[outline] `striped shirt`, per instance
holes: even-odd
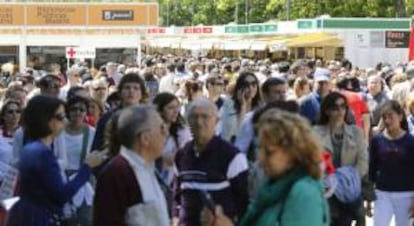
[[[216,205],[221,205],[225,214],[235,220],[241,217],[245,210],[248,204],[247,175],[248,164],[245,155],[239,152],[237,148],[219,137],[215,136],[211,140],[201,152],[195,152],[193,142],[189,142],[185,147],[178,152],[175,159],[178,176],[178,181],[180,212],[180,225],[187,225],[196,226],[200,225],[200,215],[203,205],[200,190],[206,191],[210,193]]]

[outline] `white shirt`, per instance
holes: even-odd
[[[63,135],[65,139],[66,148],[67,152],[67,157],[68,161],[66,169],[71,170],[78,170],[80,167],[80,161],[83,143],[84,135],[82,130],[82,133],[73,135],[66,132],[67,131],[62,131]],[[88,127],[89,132],[86,150],[87,154],[91,148],[93,139],[95,135],[95,129],[89,126]]]
[[[174,84],[175,74],[171,73],[168,73],[168,74],[161,78],[160,80],[159,87],[159,91],[160,93],[163,92],[175,93],[177,89],[176,85]]]
[[[149,164],[138,154],[122,146],[120,153],[127,161],[133,170],[139,185],[143,199],[143,202],[128,208],[125,218],[126,225],[134,226],[138,225],[153,226],[170,226],[171,224],[169,218],[166,201],[164,194],[155,175],[154,163]]]

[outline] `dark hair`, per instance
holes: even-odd
[[[262,94],[267,95],[270,90],[271,87],[279,85],[283,85],[287,83],[286,82],[284,79],[275,77],[271,77],[267,79],[266,79],[261,88]]]
[[[271,102],[260,108],[256,111],[254,113],[252,119],[253,124],[256,124],[259,120],[262,115],[267,111],[274,108],[287,111],[288,112],[299,114],[299,106],[296,101],[291,100],[289,101],[275,101]]]
[[[28,103],[23,113],[22,121],[23,125],[24,133],[24,141],[35,140],[46,137],[51,134],[51,130],[48,125],[49,121],[53,118],[55,113],[60,106],[64,106],[64,102],[57,98],[45,95],[40,95],[32,98]]]
[[[169,72],[174,73],[176,68],[175,64],[173,63],[169,63],[171,64],[168,64],[166,68],[167,68]]]
[[[87,111],[87,109],[89,104],[89,100],[85,98],[78,96],[74,96],[69,99],[68,100],[65,105],[65,110],[67,117],[71,117],[70,116],[69,112],[71,107],[76,104],[80,103],[84,105],[85,105]]]
[[[349,78],[344,76],[345,77],[338,78],[336,82],[336,85],[338,89],[346,89],[348,88],[348,84],[350,84],[350,82],[351,82]]]
[[[124,87],[125,84],[128,83],[137,83],[140,85],[141,93],[141,102],[145,102],[148,97],[148,94],[146,89],[145,82],[138,74],[134,73],[127,73],[129,74],[125,74],[121,79],[118,86],[118,91],[121,92]]]
[[[193,94],[199,91],[202,91],[203,87],[203,84],[200,82],[194,79],[190,79],[192,80],[187,80],[185,83],[185,90],[189,101],[192,101],[193,99]]]
[[[406,115],[404,110],[400,103],[398,101],[394,100],[388,100],[381,108],[381,118],[386,110],[391,110],[397,113],[398,114],[403,116],[403,117],[400,123],[400,126],[403,130],[408,131],[408,123],[406,119]]]
[[[342,99],[344,102],[346,106],[346,110],[345,117],[344,119],[346,124],[351,124],[351,123],[347,117],[349,113],[349,107],[347,103],[347,100],[345,96],[338,92],[331,92],[323,99],[321,104],[320,111],[319,124],[322,125],[327,125],[329,121],[329,116],[328,111],[329,111],[334,107],[335,103],[338,99]]]
[[[48,74],[40,78],[37,82],[37,86],[42,89],[46,89],[50,87],[51,83],[51,82],[55,81],[61,83],[61,79],[56,75],[52,74]]]
[[[176,66],[177,71],[180,72],[184,72],[185,70],[185,66],[183,62],[178,62]]]
[[[174,95],[170,93],[166,92],[161,93],[157,94],[153,100],[153,104],[155,105],[156,109],[163,118],[162,113],[166,105],[170,103],[175,100],[178,102],[178,98]],[[184,127],[184,120],[181,114],[179,114],[177,120],[177,121],[172,123],[169,129],[169,131],[178,147],[178,130]]]
[[[86,88],[85,88],[81,86],[74,86],[70,88],[69,88],[66,99],[68,100],[73,98],[77,96],[76,93],[79,91],[86,91]]]
[[[20,101],[13,99],[8,99],[6,100],[5,100],[2,107],[1,106],[0,115],[0,125],[4,125],[5,122],[4,119],[3,119],[6,113],[6,110],[8,106],[12,104],[16,104],[21,111],[22,109],[22,103],[20,103]]]
[[[117,126],[118,128],[118,120],[120,116],[122,111],[115,111],[114,113],[109,120],[108,125],[105,129],[105,133],[103,134],[107,135],[104,140],[106,144],[104,144],[107,148],[110,157],[114,157],[115,156],[119,153],[121,145],[121,142],[119,136]]]
[[[258,107],[261,101],[260,93],[259,82],[257,78],[253,73],[246,71],[242,72],[241,72],[238,78],[237,78],[235,86],[233,96],[232,94],[232,98],[234,102],[234,106],[237,114],[240,113],[241,108],[241,104],[237,97],[238,90],[244,88],[244,80],[248,77],[250,76],[253,77],[256,83],[257,88],[257,92],[255,96],[252,100],[252,109]]]
[[[120,101],[120,98],[119,93],[120,92],[116,91],[112,93],[107,97],[106,102],[107,103],[111,106],[111,102],[115,102]]]

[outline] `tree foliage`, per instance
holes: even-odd
[[[414,0],[349,0],[345,1],[341,0],[158,0],[160,7],[160,11],[161,25],[166,26],[188,26],[201,24],[208,25],[235,23],[242,24],[247,23],[262,23],[267,21],[271,21],[304,18],[313,18],[322,15],[329,15],[332,17],[404,17],[414,14]]]

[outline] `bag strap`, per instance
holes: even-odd
[[[87,126],[85,126],[83,130],[83,137],[81,153],[80,161],[80,165],[82,165],[82,163],[83,163],[87,153],[87,149],[89,137],[89,127]]]

